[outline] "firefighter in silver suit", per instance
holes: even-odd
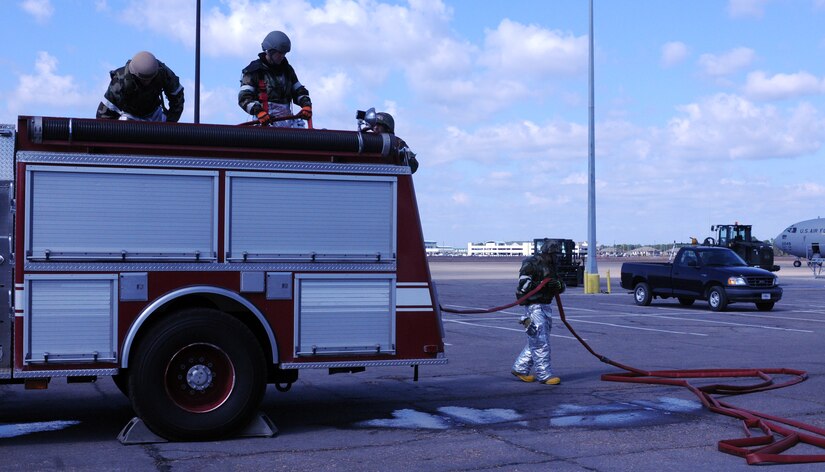
[[[546,278],[551,278],[550,282],[539,291],[521,303],[525,308],[525,313],[520,317],[520,322],[525,328],[528,339],[527,344],[517,358],[512,368],[512,374],[524,382],[537,382],[548,385],[558,385],[561,381],[559,377],[553,375],[551,365],[550,333],[552,328],[551,303],[555,295],[564,291],[564,285],[557,273],[556,255],[559,251],[559,245],[548,239],[545,239],[538,253],[525,259],[521,266],[516,294],[517,298],[521,298],[534,289]]]

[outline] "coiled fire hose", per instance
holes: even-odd
[[[596,358],[626,372],[602,374],[601,380],[605,381],[680,386],[686,388],[696,395],[704,406],[713,412],[742,420],[745,433],[745,437],[719,440],[718,448],[721,452],[745,458],[747,464],[788,464],[825,462],[825,454],[782,454],[799,443],[825,449],[825,429],[801,422],[741,408],[713,397],[712,394],[729,395],[738,395],[782,388],[799,383],[807,379],[807,373],[801,370],[784,368],[667,370],[648,371],[623,364],[612,360],[592,349],[586,341],[580,337],[566,319],[560,296],[556,293],[555,298],[560,318],[571,334]],[[512,307],[523,302],[543,288],[551,279],[543,279],[537,287],[511,304],[487,309],[459,310],[441,307],[442,311],[459,314],[480,314],[496,312]],[[714,384],[702,386],[692,385],[687,379],[744,378],[750,377],[760,380],[752,385],[736,385]],[[785,382],[774,382],[773,375],[790,376]],[[754,436],[751,430],[761,430],[761,434]]]

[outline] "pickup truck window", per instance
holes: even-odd
[[[697,256],[695,251],[691,250],[685,250],[677,262],[679,265],[688,266],[694,266],[698,265],[698,261]]]
[[[710,251],[704,251],[700,252],[700,256],[702,265],[709,266],[748,266],[737,254],[732,251],[720,251],[712,250]]]

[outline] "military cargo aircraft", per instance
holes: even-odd
[[[808,259],[809,262],[822,263],[822,259],[825,254],[825,218],[818,218],[802,221],[789,226],[775,238],[774,245],[779,249],[786,253],[796,256],[797,260],[793,262],[794,267],[800,267],[802,258]]]

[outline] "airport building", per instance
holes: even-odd
[[[466,251],[462,248],[457,248],[450,246],[442,246],[438,245],[436,241],[429,240],[425,240],[425,250],[427,256],[446,255],[451,256],[466,255]]]
[[[488,241],[484,242],[476,243],[469,242],[467,248],[467,256],[530,256],[533,252],[533,245],[532,241],[510,241],[506,242],[498,241]]]

